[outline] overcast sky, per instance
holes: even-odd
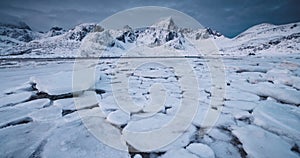
[[[212,28],[219,31],[225,35],[230,37],[234,36],[252,26],[264,22],[276,24],[282,24],[300,21],[300,13],[299,8],[300,4],[300,0],[180,0],[176,1],[166,0],[128,0],[130,1],[121,0],[53,0],[0,0],[0,21],[5,18],[2,16],[20,18],[30,26],[34,30],[43,31],[47,31],[53,26],[59,26],[67,29],[81,23],[92,22],[99,22],[108,17],[120,11],[134,7],[147,6],[160,6],[172,8],[192,16],[204,26]]]

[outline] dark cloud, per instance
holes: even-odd
[[[224,34],[231,37],[236,35],[253,25],[264,22],[276,24],[281,24],[300,21],[300,12],[298,8],[300,4],[299,0],[231,0],[180,0],[176,1],[166,0],[132,0],[128,1],[106,0],[87,0],[83,1],[79,0],[54,0],[50,1],[32,0],[23,1],[19,0],[2,0],[0,3],[0,18],[2,19],[1,15],[10,15],[21,19],[33,28],[32,29],[45,31],[54,26],[60,26],[66,28],[70,28],[80,23],[89,22],[99,22],[109,16],[120,11],[134,7],[145,6],[161,6],[175,9],[185,13],[193,17],[203,25],[218,30]]]

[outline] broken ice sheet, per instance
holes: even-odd
[[[31,97],[32,93],[33,92],[17,92],[19,93],[14,93],[9,95],[5,95],[1,97],[0,98],[0,107],[7,106],[16,105],[14,104],[20,103],[27,100]]]
[[[296,141],[300,142],[300,120],[299,115],[300,117],[300,111],[298,107],[290,106],[274,102],[275,101],[264,101],[260,103],[261,105],[254,109],[253,113],[254,119],[254,124],[260,126],[265,129],[273,132],[278,134],[279,135],[283,135],[295,141]]]
[[[89,74],[92,76],[83,76],[87,73],[92,70],[87,69],[89,70],[83,69],[85,70],[64,71],[56,73],[51,74],[34,76],[30,78],[31,82],[36,84],[36,88],[41,92],[45,92],[51,95],[56,95],[65,94],[86,90],[94,90],[98,88],[96,87],[102,87],[102,84],[96,83],[99,82],[99,78],[100,78],[98,73],[97,72],[95,77],[94,75],[96,74]],[[78,80],[81,77],[85,77],[85,82]]]
[[[215,156],[213,150],[207,145],[199,143],[191,143],[193,144],[189,144],[186,148],[188,151],[198,156],[198,157],[205,158],[214,158]]]
[[[73,92],[72,87],[72,72],[60,72],[58,73],[40,76],[31,77],[31,82],[36,83],[36,88],[39,90],[37,91],[45,92],[51,95],[53,95],[64,94]]]
[[[69,122],[56,129],[52,134],[48,137],[47,142],[44,147],[40,154],[41,156],[48,157],[113,157],[128,158],[130,157],[129,153],[125,150],[119,150],[109,146],[102,140],[98,140],[86,127],[92,127],[91,124],[95,128],[99,128],[99,125],[104,122],[100,122],[96,119],[104,119],[102,118],[91,117],[87,119],[88,125],[84,126],[80,120]],[[111,141],[118,141],[118,139],[112,138],[107,138]],[[108,127],[103,125],[99,129],[103,128]],[[105,132],[108,132],[108,128],[106,128]],[[98,122],[99,124],[95,124]]]
[[[38,149],[41,144],[41,142],[52,132],[51,127],[54,125],[50,123],[44,123],[34,122],[32,123],[24,124],[16,126],[8,127],[0,130],[0,137],[1,141],[0,146],[0,157],[30,157],[36,149]]]
[[[279,136],[262,129],[262,128],[252,125],[248,125],[250,126],[241,127],[234,130],[233,129],[233,134],[240,140],[243,145],[244,150],[245,150],[249,157],[260,157],[263,155],[270,157],[287,157],[291,158],[295,157],[295,158],[299,156],[291,150],[292,146],[286,142]]]
[[[35,100],[19,104],[15,106],[11,107],[0,108],[0,112],[1,120],[0,124],[4,124],[6,123],[14,120],[21,117],[25,117],[29,115],[31,113],[37,111],[41,109],[45,106],[47,106],[50,104],[50,100],[48,99],[37,99],[39,100]]]

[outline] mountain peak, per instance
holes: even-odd
[[[168,30],[177,30],[178,28],[174,22],[172,18],[173,17],[169,17],[165,18],[161,20],[150,27],[165,29]]]
[[[132,29],[129,25],[125,25],[123,28],[123,29],[125,32],[132,31]]]

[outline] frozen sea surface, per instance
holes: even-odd
[[[196,58],[182,59],[160,59],[162,61],[179,63],[186,59],[191,66],[199,84],[198,88],[199,98],[188,97],[183,89],[191,85],[198,86],[193,82],[181,86],[180,81],[186,78],[177,74],[175,68],[153,63],[142,65],[132,71],[127,65],[133,61],[142,59],[124,59],[120,61],[113,59],[99,60],[86,67],[95,67],[94,84],[83,87],[78,91],[74,91],[72,86],[74,70],[74,61],[70,60],[50,61],[25,61],[1,60],[0,71],[1,76],[0,99],[0,157],[163,157],[204,157],[208,158],[219,157],[300,157],[299,149],[300,143],[300,59],[298,54],[287,56],[250,57],[228,58],[223,59],[226,75],[224,79],[225,93],[221,98],[224,102],[219,118],[212,128],[206,134],[202,122],[209,110],[216,110],[216,107],[210,106],[213,85],[210,72],[205,59]],[[176,117],[179,110],[188,107],[187,103],[198,102],[198,109],[188,127],[181,131],[169,130],[179,134],[178,138],[162,147],[151,151],[143,151],[139,140],[127,132],[144,132],[158,130],[162,128]],[[115,133],[114,137],[107,136],[104,140],[113,142],[122,146],[124,150],[119,150],[110,146],[104,141],[98,140],[94,133],[90,131],[87,127],[98,128]],[[128,95],[124,100],[132,100],[135,105],[124,107],[120,106],[114,95],[114,90],[124,92],[121,82],[126,82],[129,88]],[[160,102],[155,102],[155,96],[165,94],[159,91],[153,95],[152,87],[158,84],[164,85],[166,99]],[[77,97],[85,98],[79,107],[75,105]],[[151,139],[145,137],[144,146],[151,143]],[[181,99],[188,98],[189,102],[181,105]],[[127,76],[127,80],[119,77],[123,75]],[[160,140],[164,140],[165,135],[161,135]],[[89,95],[94,97],[89,99]],[[126,108],[131,107],[131,111]]]

